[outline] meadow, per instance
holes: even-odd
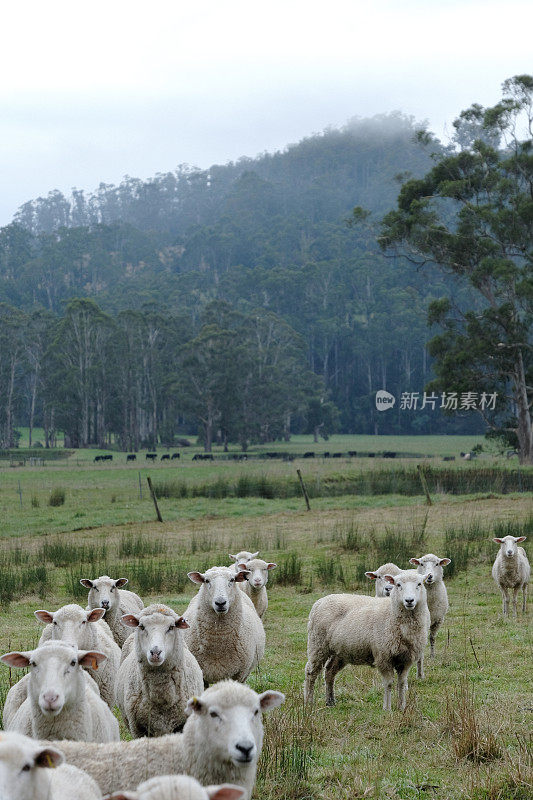
[[[495,485],[494,477],[517,468],[505,460],[487,456],[470,463],[442,464],[442,457],[473,447],[480,437],[450,443],[451,437],[407,437],[384,443],[367,438],[366,449],[376,452],[388,449],[427,455],[427,460],[345,459],[298,459],[293,462],[192,462],[193,448],[178,465],[125,463],[125,454],[117,454],[111,463],[94,465],[94,452],[74,453],[67,462],[15,468],[0,464],[0,504],[3,522],[0,543],[0,645],[2,652],[32,647],[42,631],[32,613],[37,607],[52,610],[72,600],[85,604],[86,594],[78,579],[103,574],[129,578],[131,587],[147,600],[158,599],[182,612],[195,590],[185,573],[228,561],[227,553],[248,548],[279,564],[269,580],[269,607],[265,621],[267,644],[266,656],[249,681],[256,690],[278,689],[288,694],[285,706],[264,720],[267,729],[255,796],[271,800],[344,800],[355,798],[423,798],[489,800],[524,800],[532,795],[532,714],[533,710],[531,614],[502,620],[500,596],[489,573],[498,547],[491,540],[493,535],[533,535],[533,492],[524,490],[533,470],[521,469],[522,490]],[[315,706],[305,709],[302,700],[303,671],[306,659],[306,621],[314,600],[334,591],[374,592],[363,573],[390,559],[405,567],[409,558],[430,552],[453,559],[445,571],[451,609],[438,635],[436,659],[427,659],[426,679],[419,682],[412,671],[407,710],[383,714],[381,682],[369,667],[347,667],[337,678],[337,707],[325,708],[323,685],[318,681]],[[411,471],[420,463],[434,470],[445,469],[459,473],[459,493],[431,490],[433,505],[427,506],[424,494],[353,492],[326,494],[320,484],[353,487],[349,477],[395,470]],[[271,486],[294,480],[296,468],[301,468],[312,495],[309,513],[301,496],[213,496],[192,490],[196,487],[235,485],[244,478]],[[157,523],[145,478],[149,474],[156,484],[182,482],[188,487],[187,496],[158,497],[164,523]],[[0,700],[20,673],[0,666]],[[363,443],[339,439],[321,450],[364,450]],[[284,447],[302,452],[319,448],[308,440],[292,442]],[[474,471],[482,469],[485,484],[472,490]]]

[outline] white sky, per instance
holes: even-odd
[[[428,124],[442,138],[459,112],[474,102],[490,105],[498,101],[502,81],[516,74],[533,71],[533,2],[527,0],[272,0],[268,3],[239,0],[93,0],[89,3],[60,0],[20,0],[3,7],[0,52],[0,224],[8,223],[19,204],[57,187],[67,194],[73,186],[93,190],[99,182],[116,183],[126,174],[145,178],[185,162],[202,167],[281,148],[329,125],[341,125],[353,116],[370,116],[399,109]]]

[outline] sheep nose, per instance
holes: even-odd
[[[155,656],[160,656],[162,652],[162,651],[159,647],[155,646],[151,648],[150,653]]]
[[[236,744],[236,749],[241,753],[243,757],[241,760],[246,761],[251,761],[251,755],[254,748],[254,744]]]
[[[427,576],[427,583],[431,583],[433,580],[433,576],[430,572]]]
[[[224,609],[227,603],[226,599],[215,599],[215,605],[216,605],[218,609]]]
[[[103,600],[101,603],[101,607],[105,609],[109,609],[109,601],[107,600]]]
[[[55,708],[59,699],[58,693],[50,690],[43,694],[43,703],[45,707],[51,710]]]
[[[512,556],[513,552],[512,550],[507,550],[507,554],[508,556]]]
[[[413,606],[415,601],[414,598],[405,598],[405,605],[409,607],[411,607]]]

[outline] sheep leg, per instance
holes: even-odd
[[[394,670],[383,672],[381,674],[383,685],[384,690],[383,703],[383,711],[391,711],[391,695],[392,687],[394,679]]]
[[[409,668],[399,671],[397,676],[398,688],[398,701],[400,710],[404,710],[406,705],[406,697],[408,689],[408,682],[407,678],[408,676]]]
[[[527,598],[528,590],[528,584],[524,584],[522,588],[523,592],[522,613],[526,613]]]
[[[440,626],[440,623],[435,623],[430,626],[429,640],[430,642],[430,654],[431,658],[435,658],[435,641],[437,632]]]
[[[513,589],[513,614],[516,618],[517,614],[517,601],[519,589],[521,587],[517,587]]]
[[[316,679],[321,671],[324,661],[317,661],[313,663],[310,659],[306,664],[305,669],[304,696],[304,703],[313,703],[314,689]]]
[[[335,706],[334,687],[334,682],[337,674],[346,664],[337,656],[335,655],[330,658],[326,664],[325,671],[326,701],[326,706]]]
[[[503,607],[503,616],[508,616],[509,596],[508,589],[506,588],[501,588],[502,599]]]
[[[424,654],[422,654],[420,658],[417,662],[417,678],[421,679],[425,679],[424,666]]]

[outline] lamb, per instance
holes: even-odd
[[[93,580],[81,578],[80,583],[89,589],[88,602],[88,609],[103,608],[105,612],[105,619],[111,630],[114,638],[119,647],[122,647],[130,632],[122,623],[121,618],[124,614],[135,613],[143,609],[144,604],[140,597],[133,592],[120,588],[128,583],[128,578],[113,579],[105,575]]]
[[[501,546],[492,568],[492,576],[501,591],[504,617],[509,615],[509,589],[513,589],[513,610],[515,617],[517,614],[517,598],[519,590],[522,589],[522,613],[526,611],[528,587],[530,576],[530,565],[524,548],[518,547],[519,543],[525,540],[526,536],[515,537],[510,534],[502,538],[496,537],[492,539]]]
[[[375,572],[371,571],[365,572],[365,576],[371,580],[375,580],[375,597],[389,597],[392,591],[393,585],[384,579],[384,575],[388,574],[393,576],[397,575],[402,570],[393,563],[389,562],[379,567]]]
[[[241,562],[246,563],[250,560],[255,559],[259,555],[259,551],[252,553],[249,551],[241,551],[236,554],[229,554],[229,557],[234,560],[235,563],[231,564],[230,567],[235,573],[239,571],[237,565]]]
[[[244,788],[229,784],[203,787],[195,779],[185,775],[174,775],[170,776],[160,776],[144,782],[135,791],[118,792],[108,796],[103,800],[240,800],[245,793]]]
[[[50,640],[62,640],[76,646],[81,650],[97,650],[105,654],[106,659],[96,672],[90,671],[98,686],[101,696],[111,709],[115,706],[116,694],[116,681],[118,669],[120,662],[120,649],[114,640],[110,629],[102,619],[105,613],[104,608],[96,608],[88,611],[76,604],[68,604],[54,612],[39,610],[34,612],[37,619],[47,625],[40,638],[39,645]]]
[[[89,776],[74,766],[65,764],[62,752],[54,747],[42,745],[30,738],[14,732],[1,732],[0,737],[0,799],[5,800],[65,800],[70,797],[79,800],[98,800],[101,796],[96,782]]]
[[[447,591],[443,579],[443,567],[451,563],[451,558],[441,558],[431,553],[419,558],[411,558],[410,563],[416,566],[418,574],[427,576],[425,584],[427,599],[431,622],[429,636],[431,657],[435,657],[435,638],[448,610],[449,606]]]
[[[400,709],[405,708],[408,672],[413,663],[419,662],[421,668],[430,625],[430,618],[424,585],[426,578],[413,570],[399,572],[397,576],[384,576],[394,586],[389,599],[352,595],[330,595],[316,601],[311,610],[308,625],[308,660],[305,669],[304,700],[312,703],[315,679],[325,664],[326,705],[335,705],[334,682],[337,673],[347,664],[365,664],[377,667],[381,675],[384,689],[383,710],[391,710],[391,692],[395,670],[398,678],[398,696]]]
[[[159,736],[181,730],[186,720],[185,709],[186,701],[190,696],[201,693],[203,689],[203,675],[198,663],[184,643],[183,631],[189,627],[186,621],[166,605],[150,605],[138,614],[124,615],[123,623],[135,629],[132,635],[133,642],[129,654],[120,666],[117,683],[117,702],[127,726],[134,737],[147,736]]]
[[[240,583],[239,587],[251,600],[259,617],[262,619],[268,607],[268,600],[266,588],[266,584],[268,580],[268,572],[277,567],[277,564],[267,562],[261,559],[254,558],[246,562],[237,562],[238,569],[246,571],[250,573],[245,581]]]
[[[199,572],[187,573],[190,580],[200,585],[198,593],[191,601],[184,615],[190,626],[185,632],[185,642],[202,669],[205,685],[228,678],[244,682],[263,656],[265,648],[265,634],[263,625],[247,595],[237,589],[237,585],[246,579],[249,573],[242,571],[235,573],[228,567],[216,566],[210,568],[203,574]]]
[[[248,686],[232,681],[224,681],[205,690],[200,697],[191,697],[186,706],[187,720],[182,733],[149,739],[143,738],[118,743],[94,744],[66,742],[62,745],[67,761],[75,764],[89,773],[98,783],[103,794],[134,790],[141,782],[160,775],[185,773],[195,778],[203,785],[217,784],[227,782],[241,786],[246,790],[242,800],[250,800],[255,780],[258,759],[261,753],[263,738],[262,712],[279,706],[284,700],[284,694],[268,690],[259,695]]]
[[[106,656],[98,651],[81,651],[66,642],[50,641],[33,651],[8,653],[0,657],[0,661],[14,667],[30,667],[27,696],[8,725],[8,729],[36,738],[75,739],[82,741],[106,742],[119,741],[119,723],[108,707],[89,685],[82,667],[92,664],[94,669]]]

